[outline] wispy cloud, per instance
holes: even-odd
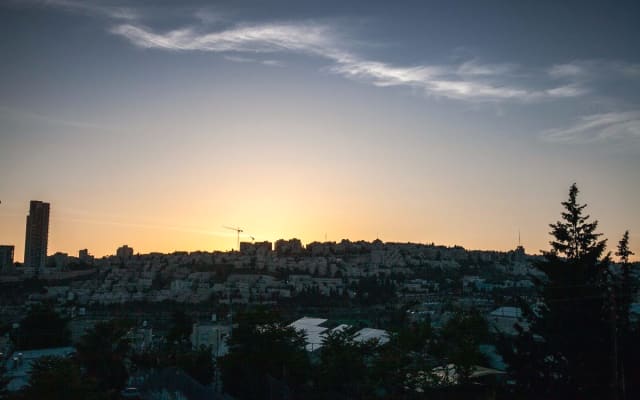
[[[235,54],[226,56],[230,61],[246,62],[255,60],[236,54],[282,53],[300,53],[324,58],[330,62],[329,71],[349,78],[368,82],[377,86],[408,86],[422,89],[427,95],[473,101],[538,101],[546,99],[580,96],[587,91],[576,84],[556,86],[540,89],[514,85],[504,81],[505,76],[517,67],[513,64],[483,64],[475,60],[449,66],[433,65],[398,66],[388,63],[364,59],[338,45],[342,41],[333,34],[331,27],[310,23],[298,24],[266,24],[239,26],[214,32],[201,32],[192,27],[174,30],[164,33],[158,33],[148,28],[132,24],[121,24],[112,28],[110,32],[124,37],[136,46],[176,51],[200,51]],[[261,61],[268,66],[276,63]]]
[[[234,55],[225,55],[223,58],[226,60],[239,63],[259,63],[268,66],[277,67],[281,67],[285,65],[282,61],[270,59],[262,59],[246,57]]]
[[[576,63],[568,63],[562,64],[554,65],[548,69],[548,72],[551,77],[558,78],[572,78],[586,74],[586,71],[584,67]]]
[[[474,102],[533,102],[582,96],[590,92],[589,77],[605,70],[640,78],[640,66],[600,61],[576,61],[533,71],[529,70],[523,75],[534,75],[533,79],[520,79],[523,66],[511,63],[484,63],[477,59],[445,65],[427,63],[408,65],[369,59],[354,51],[347,44],[355,41],[339,35],[340,27],[311,21],[244,24],[236,22],[226,14],[210,9],[193,9],[189,11],[194,23],[179,29],[160,31],[143,24],[143,8],[120,7],[101,2],[70,0],[25,0],[110,19],[116,24],[109,28],[110,32],[126,39],[134,45],[142,48],[181,52],[199,51],[224,54],[225,59],[235,62],[252,62],[270,66],[283,66],[283,61],[263,58],[268,54],[301,54],[324,59],[328,64],[324,70],[352,79],[382,87],[395,86],[411,87],[429,96]]]
[[[92,1],[64,0],[21,0],[17,2],[22,4],[27,3],[44,6],[48,6],[60,8],[73,12],[81,13],[86,15],[102,17],[119,20],[134,20],[138,19],[139,15],[133,8]]]
[[[619,112],[603,113],[584,116],[579,119],[573,124],[564,128],[546,130],[541,133],[541,138],[546,141],[558,143],[582,143],[599,142],[609,140],[634,138],[635,139],[640,139],[640,111],[627,111],[625,112]]]
[[[268,60],[264,60],[260,61],[263,65],[274,67],[281,67],[285,66],[285,63],[281,61],[277,60],[269,59]]]
[[[508,63],[500,64],[485,64],[481,63],[476,60],[471,60],[461,63],[457,70],[457,73],[462,76],[492,76],[509,74],[518,69],[517,65]]]
[[[640,78],[640,64],[628,63],[619,61],[603,60],[577,60],[566,63],[553,65],[547,71],[550,76],[554,78],[568,78],[578,80],[589,80],[605,78]]]
[[[476,63],[472,68],[465,63],[457,67],[451,67],[424,65],[415,67],[398,67],[386,63],[365,61],[353,61],[339,64],[333,68],[334,71],[351,78],[360,78],[369,81],[378,86],[397,86],[402,85],[422,88],[426,94],[460,100],[479,101],[500,101],[509,100],[525,102],[530,102],[556,98],[574,97],[583,95],[587,90],[576,85],[565,85],[553,87],[546,89],[537,89],[514,85],[500,81],[505,78],[499,71],[506,71],[505,67],[485,66]]]
[[[305,26],[293,24],[269,24],[249,26],[241,26],[216,32],[202,33],[191,27],[170,31],[164,34],[154,32],[149,29],[131,24],[123,24],[112,28],[111,32],[125,37],[138,46],[148,48],[157,48],[180,51],[238,52],[261,53],[281,52],[286,51],[311,53],[329,57],[333,57],[328,28],[321,26]]]
[[[239,63],[254,63],[258,62],[258,60],[254,58],[245,57],[232,55],[225,55],[224,58],[226,60]]]

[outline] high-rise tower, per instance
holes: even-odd
[[[14,245],[0,245],[0,269],[8,269],[13,267],[14,261]]]
[[[24,266],[35,268],[36,273],[45,267],[47,254],[48,235],[49,223],[50,204],[44,202],[32,200],[30,203],[29,215],[27,215]]]

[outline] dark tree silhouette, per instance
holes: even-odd
[[[525,306],[525,315],[531,320],[530,331],[518,326],[520,333],[512,344],[502,345],[503,356],[510,367],[510,371],[524,397],[537,398],[600,398],[611,393],[612,371],[612,348],[613,338],[611,332],[609,257],[603,255],[607,240],[599,240],[600,234],[596,232],[598,221],[591,222],[588,215],[582,214],[586,206],[577,202],[578,188],[574,183],[569,190],[569,199],[562,203],[564,209],[561,220],[551,225],[551,251],[544,254],[545,260],[535,266],[546,274],[546,279],[539,283],[541,302],[533,307]]]
[[[34,349],[66,346],[70,344],[70,332],[67,326],[67,321],[61,317],[50,305],[36,305],[31,308],[27,315],[20,323],[19,335],[15,338],[16,344],[19,349]]]
[[[98,389],[95,383],[82,377],[79,366],[72,361],[73,360],[54,357],[47,357],[37,360],[32,366],[31,374],[28,386],[20,393],[15,397],[19,399],[34,400],[48,399],[55,400],[106,400],[107,396]]]
[[[210,348],[202,347],[200,349],[183,353],[177,355],[176,360],[176,366],[182,369],[194,379],[203,385],[208,385],[213,382],[215,371],[215,364],[213,358],[212,353]]]
[[[433,351],[440,359],[444,365],[450,363],[454,365],[460,383],[467,384],[471,374],[475,366],[485,364],[485,358],[479,350],[479,345],[488,338],[488,326],[486,321],[477,310],[467,311],[468,312],[459,311],[445,324],[440,333],[438,342]]]
[[[8,385],[10,381],[9,377],[5,376],[6,370],[5,366],[2,364],[0,364],[0,399],[4,400],[8,398],[9,393],[7,389],[7,385]]]
[[[635,254],[629,248],[629,232],[627,229],[623,235],[622,239],[619,241],[616,254],[620,258],[620,262],[624,265],[628,265],[630,256]]]
[[[185,312],[181,310],[177,310],[172,314],[171,327],[167,335],[167,339],[170,344],[182,344],[188,341],[192,331],[192,320]]]
[[[304,383],[309,377],[310,365],[305,349],[305,335],[284,324],[275,313],[259,310],[238,315],[238,328],[234,328],[233,334],[229,341],[229,353],[219,360],[224,390],[238,399],[259,399],[268,398],[275,392],[287,392]]]
[[[353,335],[345,331],[336,331],[328,334],[323,340],[323,346],[320,350],[320,364],[318,368],[318,382],[320,389],[326,393],[328,398],[334,397],[338,394],[354,398],[360,398],[365,397],[369,385],[366,359],[376,345],[369,343],[361,343],[354,340]]]
[[[629,232],[626,230],[617,247],[616,257],[618,255],[621,268],[621,275],[618,280],[616,300],[617,310],[617,337],[618,341],[617,346],[620,350],[618,360],[619,364],[617,366],[619,370],[617,385],[619,389],[620,398],[634,398],[638,396],[640,379],[640,369],[637,365],[640,357],[640,326],[632,327],[630,320],[630,310],[633,296],[637,289],[631,274],[631,269],[632,265],[629,259],[634,254],[629,247]]]
[[[619,257],[622,272],[621,275],[618,299],[618,316],[620,320],[622,331],[629,331],[629,315],[631,302],[634,290],[633,280],[631,276],[631,264],[629,260],[629,257],[635,254],[629,249],[629,231],[626,230],[618,244],[617,251],[615,255]]]
[[[185,372],[192,378],[201,384],[206,386],[212,383],[215,376],[215,363],[210,348],[202,346],[200,349],[190,350],[177,349],[175,345],[168,348],[163,348],[148,352],[138,353],[131,354],[132,367],[139,371],[149,372],[160,371],[170,368],[176,368],[181,369]]]
[[[550,225],[552,229],[550,233],[554,238],[550,243],[552,247],[552,253],[570,260],[579,260],[587,258],[596,258],[600,257],[606,246],[606,240],[597,241],[601,234],[595,232],[598,225],[598,221],[589,222],[590,215],[583,215],[583,211],[587,206],[586,204],[582,205],[577,202],[577,196],[579,191],[575,183],[569,188],[569,199],[561,204],[566,208],[562,213],[562,220]]]
[[[94,328],[82,337],[77,345],[77,356],[80,363],[85,369],[88,376],[96,380],[100,389],[113,394],[123,389],[128,379],[128,373],[125,364],[125,359],[130,349],[129,342],[124,338],[131,326],[127,321],[113,320],[96,324]]]

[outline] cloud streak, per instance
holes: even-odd
[[[175,51],[199,51],[219,53],[235,53],[226,58],[233,61],[245,62],[252,59],[236,55],[243,54],[293,53],[309,55],[324,58],[330,62],[329,71],[348,78],[366,82],[380,87],[405,86],[421,89],[429,96],[472,101],[502,101],[509,100],[526,102],[580,96],[586,93],[585,89],[576,84],[554,86],[543,89],[529,88],[503,82],[517,66],[510,64],[482,64],[474,60],[451,66],[426,65],[399,66],[384,62],[364,59],[338,45],[343,41],[332,33],[331,27],[312,23],[298,24],[271,24],[243,25],[213,32],[201,32],[191,27],[158,33],[148,28],[130,23],[117,25],[111,29],[111,33],[124,37],[137,47]],[[262,62],[268,66],[273,63]]]
[[[575,80],[591,80],[604,77],[615,78],[640,78],[640,64],[624,63],[619,61],[601,60],[578,60],[567,63],[557,64],[551,67],[547,70],[548,75],[553,78],[569,78]]]
[[[580,60],[536,70],[511,63],[486,64],[474,59],[447,65],[429,64],[401,65],[363,57],[348,47],[349,39],[338,35],[341,27],[314,21],[238,24],[223,14],[208,8],[193,9],[187,6],[178,9],[183,17],[189,15],[195,22],[179,29],[159,31],[143,24],[162,10],[146,6],[126,7],[100,1],[54,0],[24,0],[29,3],[59,8],[72,12],[109,19],[115,24],[110,27],[109,32],[124,38],[137,47],[177,52],[208,52],[222,54],[227,61],[257,63],[267,66],[284,66],[283,62],[267,55],[299,54],[324,59],[328,64],[323,70],[354,80],[380,87],[409,87],[428,96],[469,102],[528,103],[579,97],[593,92],[596,79],[613,75],[627,79],[640,79],[640,65],[600,60]]]
[[[542,139],[549,142],[558,143],[585,143],[600,142],[609,140],[626,139],[640,139],[640,111],[628,111],[624,112],[617,112],[603,113],[584,116],[579,119],[573,124],[564,128],[546,130],[541,133]]]
[[[63,9],[69,11],[97,17],[104,17],[117,20],[135,20],[139,18],[139,14],[132,8],[128,7],[108,5],[102,4],[98,2],[70,0],[20,0],[19,4],[28,3],[48,7],[54,7]]]

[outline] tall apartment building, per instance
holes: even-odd
[[[14,245],[0,245],[0,269],[4,269],[13,267],[14,263]]]
[[[27,216],[26,227],[25,253],[24,262],[25,267],[30,267],[35,268],[36,272],[44,268],[46,264],[49,224],[50,203],[33,200],[30,203],[29,215]]]

